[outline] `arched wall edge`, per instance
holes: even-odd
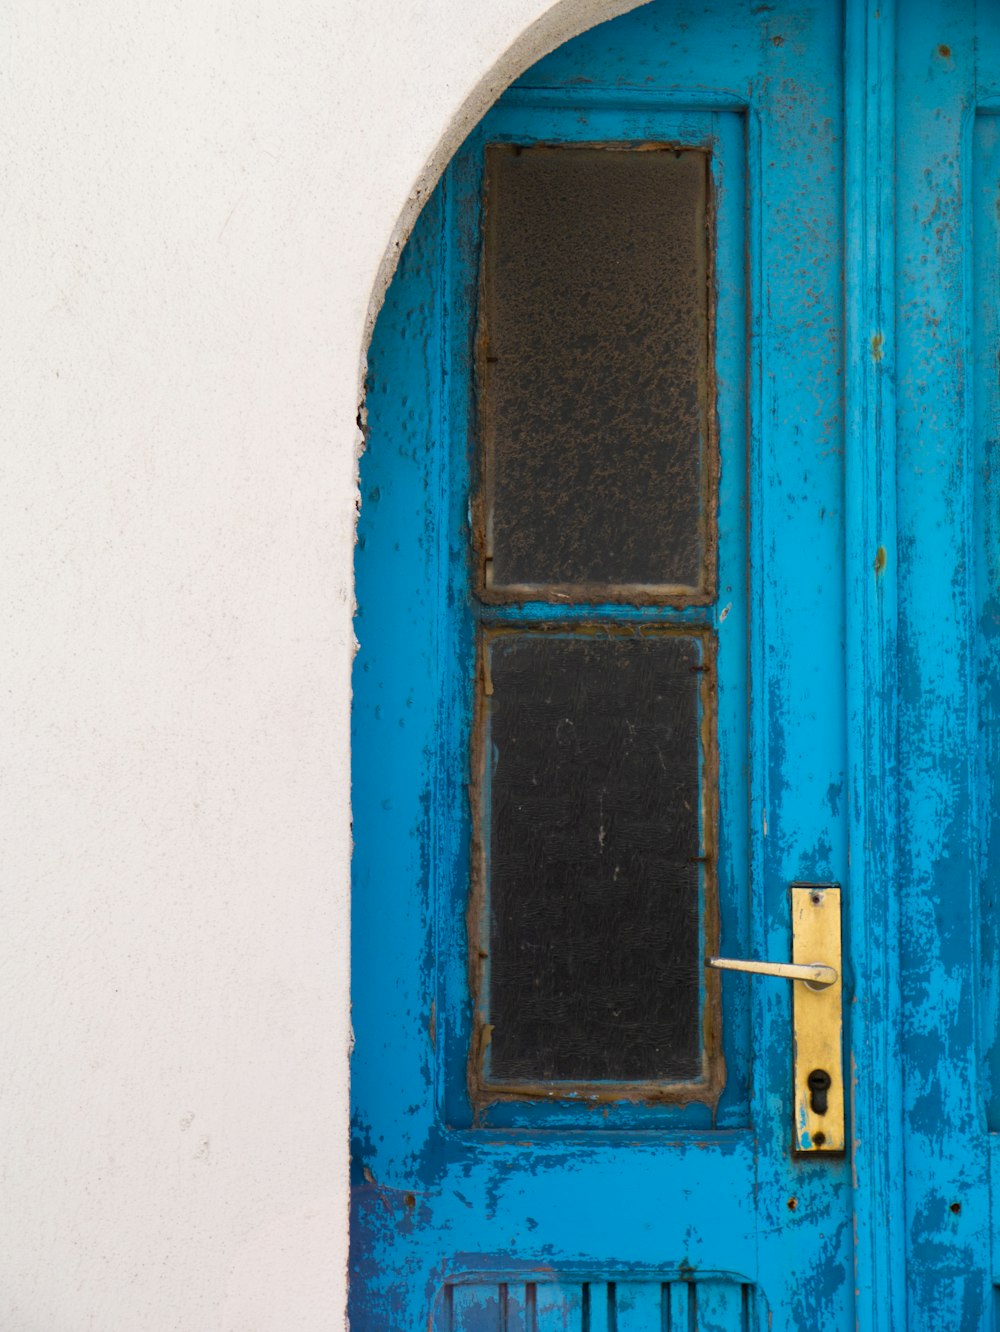
[[[380,262],[372,288],[364,324],[359,367],[359,401],[363,414],[364,388],[368,352],[374,326],[403,249],[421,210],[451,158],[471,131],[505,90],[532,65],[559,46],[593,27],[647,4],[651,0],[556,0],[545,12],[520,33],[499,58],[476,82],[460,104],[417,177],[398,216]]]

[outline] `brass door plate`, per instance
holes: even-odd
[[[824,989],[812,989],[801,980],[793,984],[794,1077],[794,1151],[809,1154],[845,1151],[844,1087],[842,1065],[842,986],[841,891],[838,884],[794,884],[791,888],[793,948],[793,963],[824,963],[835,968],[838,980]]]

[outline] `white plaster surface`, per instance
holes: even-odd
[[[5,1332],[140,1332],[145,1329],[293,1332],[342,1328],[345,1283],[348,1005],[349,710],[357,393],[369,306],[391,268],[394,247],[443,161],[505,82],[549,47],[635,0],[424,0],[8,0],[0,30],[0,246],[3,300],[0,401],[3,734],[0,905],[0,1328]]]

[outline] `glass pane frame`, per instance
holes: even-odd
[[[722,990],[721,1056],[726,1082],[716,1101],[644,1098],[596,1101],[571,1094],[474,1100],[468,1077],[474,1018],[469,961],[472,805],[470,791],[478,633],[495,625],[572,624],[590,619],[606,624],[689,626],[709,629],[716,634],[718,665],[717,718],[722,836],[717,864],[721,945],[732,952],[752,950],[748,812],[748,539],[749,299],[747,190],[749,125],[742,104],[679,109],[626,93],[603,102],[576,91],[514,88],[495,107],[447,170],[443,188],[440,251],[446,282],[441,294],[441,381],[434,448],[441,461],[431,481],[450,515],[450,532],[438,542],[441,605],[447,608],[440,661],[442,742],[432,773],[433,837],[427,851],[435,901],[431,943],[438,977],[433,1022],[435,1085],[441,1123],[452,1133],[504,1130],[732,1129],[750,1124],[751,996],[749,980],[730,977]],[[710,154],[716,235],[715,302],[719,329],[714,352],[719,430],[717,596],[713,606],[673,605],[642,600],[562,603],[531,598],[502,604],[484,594],[471,550],[480,477],[477,446],[477,306],[482,248],[482,177],[486,144],[502,142],[669,142],[700,146]]]
[[[715,636],[709,629],[695,626],[635,625],[579,622],[571,626],[550,625],[528,628],[494,625],[480,633],[478,645],[477,696],[473,740],[473,771],[472,894],[469,907],[470,963],[474,1018],[468,1073],[470,1095],[477,1108],[498,1100],[583,1099],[592,1104],[625,1101],[659,1104],[701,1102],[714,1108],[726,1079],[721,1053],[720,979],[717,972],[702,968],[698,996],[699,1023],[701,1034],[701,1069],[698,1077],[690,1080],[564,1079],[499,1078],[492,1075],[490,1065],[490,1034],[493,1027],[490,996],[492,945],[490,871],[490,829],[493,798],[490,718],[493,699],[491,653],[498,641],[511,636],[566,639],[598,636],[602,638],[682,639],[698,644],[697,688],[699,705],[698,728],[698,958],[716,953],[719,937],[716,830],[718,826],[718,757],[716,715],[717,676]]]

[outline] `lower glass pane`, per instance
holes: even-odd
[[[703,970],[706,884],[712,880],[705,836],[705,783],[712,764],[705,751],[713,686],[709,637],[698,631],[620,631],[590,626],[572,631],[490,631],[483,644],[485,684],[479,722],[483,761],[479,839],[481,858],[478,956],[479,994],[478,1079],[484,1085],[560,1083],[694,1083],[706,1075]]]

